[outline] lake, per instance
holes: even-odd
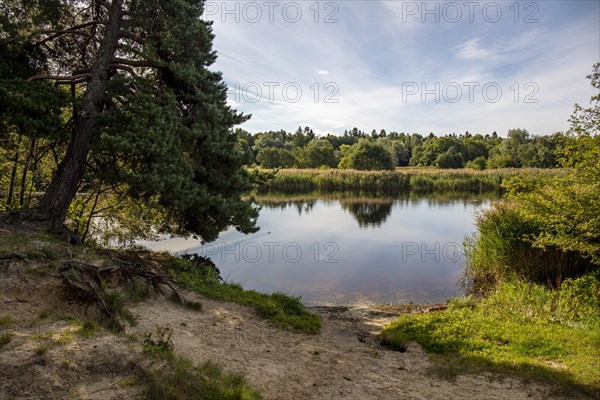
[[[252,200],[261,207],[258,223],[260,229],[257,233],[245,235],[232,229],[222,233],[217,241],[202,245],[199,241],[174,238],[143,244],[152,249],[186,253],[197,253],[212,258],[226,280],[241,283],[245,288],[267,293],[278,291],[301,297],[307,305],[361,305],[375,303],[432,303],[443,302],[461,293],[458,281],[466,262],[463,247],[464,238],[475,231],[475,219],[478,211],[500,197],[496,192],[429,192],[346,191],[278,192],[270,191],[253,194]]]

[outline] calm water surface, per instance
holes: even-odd
[[[223,232],[217,241],[202,245],[198,241],[176,238],[145,244],[150,248],[179,252],[198,253],[210,257],[216,263],[225,279],[240,283],[246,288],[268,293],[279,291],[302,297],[304,303],[312,305],[424,302],[441,302],[461,293],[457,282],[465,264],[462,244],[465,237],[475,231],[476,212],[500,196],[496,193],[439,193],[325,192],[295,193],[268,192],[254,195],[254,201],[262,207],[258,221],[260,229],[256,234],[245,235],[233,230]]]

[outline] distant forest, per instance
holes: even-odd
[[[383,170],[406,166],[432,166],[442,168],[471,168],[481,170],[485,169],[530,167],[543,168],[558,167],[558,155],[566,137],[560,132],[546,136],[535,136],[523,129],[512,129],[508,131],[507,138],[500,137],[496,132],[486,135],[466,133],[458,135],[454,134],[442,136],[399,133],[373,130],[369,135],[356,128],[339,135],[330,134],[318,138],[310,127],[299,127],[293,134],[282,130],[252,134],[240,128],[236,130],[246,165],[256,165],[266,168],[331,168],[369,170]]]

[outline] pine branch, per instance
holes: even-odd
[[[28,77],[28,81],[44,80],[55,80],[59,84],[66,84],[79,83],[87,81],[93,75],[89,72],[84,72],[86,73],[82,73],[69,76],[49,75],[35,75],[29,78]]]
[[[135,71],[132,67],[124,65],[111,63],[111,64],[108,65],[112,68],[122,70],[129,72],[132,76],[136,77],[138,76],[135,72]]]
[[[120,37],[123,38],[131,40],[141,45],[145,45],[145,41],[134,35],[128,32],[121,30],[119,33]]]
[[[105,22],[100,20],[95,20],[86,23],[74,26],[68,29],[62,30],[55,30],[43,31],[39,33],[51,35],[36,43],[35,42],[34,47],[44,44],[49,41],[56,39],[56,38],[66,34],[76,34],[85,35],[89,37],[92,37],[95,41],[100,42],[100,40],[94,37],[90,33],[80,31],[80,29],[85,28],[91,26],[96,26],[100,24],[105,25]]]
[[[141,67],[156,68],[159,66],[154,63],[149,61],[139,60],[130,60],[122,58],[116,57],[112,60],[112,63],[129,66],[132,67]]]

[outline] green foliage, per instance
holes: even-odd
[[[355,145],[350,147],[345,150],[341,150],[343,155],[341,159],[338,167],[342,169],[371,170],[391,170],[395,168],[395,163],[392,154],[381,144],[365,140],[361,140]]]
[[[260,132],[252,136],[248,132],[240,133],[243,147],[252,141],[254,153],[265,151],[262,157],[257,159],[258,164],[266,168],[285,168],[293,165],[300,168],[319,168],[325,165],[333,165],[333,159],[329,147],[324,144],[329,143],[334,152],[333,157],[343,162],[337,164],[339,169],[351,168],[359,142],[370,142],[384,147],[391,155],[394,166],[437,166],[443,168],[462,168],[468,164],[469,168],[482,170],[487,167],[492,169],[521,167],[552,168],[557,166],[557,157],[563,143],[563,134],[559,133],[548,136],[532,136],[527,131],[520,129],[509,130],[507,139],[502,139],[495,134],[491,135],[472,134],[437,136],[431,134],[425,138],[418,134],[409,135],[395,132],[388,134],[383,130],[378,134],[367,135],[356,128],[351,131],[346,131],[342,137],[330,134],[316,140],[310,128],[298,129],[293,135],[282,130],[278,131]]]
[[[174,350],[174,345],[171,338],[173,332],[171,328],[157,326],[155,331],[156,339],[153,338],[152,333],[145,333],[143,341],[143,351],[154,356],[163,357],[172,357]]]
[[[600,169],[600,135],[571,138],[565,148],[565,153],[562,163],[573,171],[567,176],[562,176],[537,182],[514,180],[507,182],[506,186],[509,192],[509,197],[518,203],[523,217],[535,222],[544,227],[532,239],[535,246],[542,248],[555,247],[568,251],[576,251],[588,257],[596,264],[600,264]]]
[[[10,343],[13,337],[13,334],[4,332],[0,332],[0,349],[9,343]]]
[[[543,225],[524,217],[518,204],[508,201],[504,201],[495,204],[489,209],[481,213],[477,218],[477,234],[466,240],[465,245],[467,256],[467,264],[464,278],[467,285],[472,285],[471,289],[486,290],[497,282],[517,276],[541,283],[555,286],[559,286],[562,280],[568,277],[573,277],[594,269],[593,265],[578,252],[569,251],[553,246],[542,248],[532,246],[531,238],[536,237],[543,230]]]
[[[145,399],[151,400],[260,400],[260,395],[250,387],[241,375],[224,372],[222,368],[210,361],[196,366],[191,360],[181,357],[175,357],[159,370],[148,373],[143,379],[149,385],[145,393]]]
[[[66,139],[63,127],[64,123],[61,109],[67,105],[67,96],[64,91],[48,83],[39,83],[22,80],[8,79],[0,77],[0,139],[5,139],[8,132],[13,131],[35,137],[43,137],[57,139]]]
[[[595,265],[600,265],[600,64],[597,64],[590,78],[598,92],[592,99],[592,106],[586,110],[576,105],[576,110],[571,119],[571,129],[564,139],[565,143],[559,153],[561,166],[569,169],[570,174],[537,181],[522,179],[515,179],[505,183],[510,196],[519,206],[519,211],[523,218],[539,226],[539,230],[532,235],[531,239],[534,246],[544,249],[554,247],[565,251],[576,252],[591,260]]]
[[[587,271],[597,269],[600,261],[600,137],[598,128],[600,124],[600,93],[592,98],[592,107],[586,110],[578,106],[571,120],[572,129],[562,138],[563,144],[560,151],[560,163],[567,173],[552,175],[526,175],[516,176],[502,184],[508,191],[509,202],[498,204],[480,216],[477,222],[479,233],[467,242],[468,258],[466,277],[480,283],[492,283],[513,275],[519,275],[535,281],[559,286],[564,278],[577,276]],[[516,142],[526,141],[526,132],[516,131],[511,133],[510,140]],[[590,77],[600,91],[600,63]]]
[[[0,62],[0,141],[8,140],[15,151],[6,159],[0,153],[0,179],[9,183],[9,195],[3,207],[16,208],[13,197],[18,192],[46,191],[41,203],[48,207],[39,211],[61,219],[52,223],[62,224],[69,203],[76,197],[67,187],[79,187],[82,192],[91,193],[90,199],[78,199],[72,207],[67,223],[80,234],[99,230],[88,220],[103,221],[105,226],[117,231],[114,236],[128,240],[143,233],[150,226],[163,232],[200,236],[206,240],[214,239],[221,230],[233,225],[243,232],[255,231],[256,210],[239,196],[252,186],[242,163],[248,155],[237,134],[230,129],[248,119],[227,106],[227,88],[220,73],[209,69],[217,58],[212,46],[213,35],[210,24],[202,19],[203,2],[192,0],[149,0],[115,3],[128,18],[125,24],[110,28],[119,33],[118,67],[105,65],[99,54],[114,51],[104,38],[111,35],[98,27],[97,20],[108,30],[108,9],[97,15],[79,3],[55,0],[33,1],[9,0],[3,7],[5,17],[0,18],[0,46],[3,56]],[[49,173],[58,172],[52,182],[36,181],[38,169],[49,167],[41,155],[48,155],[69,168],[61,170],[54,162]],[[53,140],[52,146],[41,149],[34,139]],[[30,202],[20,199],[18,208],[28,208]],[[72,151],[65,152],[70,137]],[[21,154],[23,143],[30,145]],[[127,220],[128,211],[136,216]],[[135,208],[141,202],[145,209]],[[69,173],[85,170],[85,174]]]
[[[316,139],[311,141],[299,151],[297,158],[298,165],[303,168],[335,167],[339,163],[335,155],[333,147],[330,142],[324,139]]]
[[[447,168],[454,169],[463,168],[465,163],[464,164],[464,159],[462,154],[455,148],[457,147],[452,146],[445,152],[437,156],[435,163],[438,168]]]
[[[291,167],[296,164],[296,160],[294,156],[290,150],[282,148],[272,147],[266,147],[259,151],[256,157],[257,162],[264,168],[281,168]]]
[[[485,157],[481,156],[479,156],[472,160],[467,162],[465,165],[465,168],[469,168],[477,170],[484,170],[486,167],[486,161]]]
[[[252,307],[262,316],[272,322],[274,325],[306,333],[317,333],[320,329],[320,317],[306,309],[299,298],[289,296],[282,293],[265,294],[250,290],[245,290],[238,284],[226,282],[222,283],[215,266],[209,260],[198,257],[178,258],[163,253],[163,263],[173,277],[184,287],[210,298],[234,302]]]
[[[478,302],[469,298],[451,301],[446,310],[421,314],[403,316],[385,328],[381,335],[382,342],[398,350],[404,349],[407,341],[416,341],[450,367],[455,366],[461,373],[487,371],[511,373],[528,378],[536,378],[593,393],[600,390],[600,378],[597,373],[600,366],[600,312],[600,276],[597,272],[575,279],[567,279],[559,290],[517,280],[499,284],[488,297]]]
[[[254,168],[249,170],[250,176],[254,185],[257,186],[269,185],[274,179],[277,173],[277,170],[263,170],[258,168]]]
[[[424,141],[422,145],[416,147],[410,160],[410,165],[417,166],[435,166],[438,158],[451,150],[449,149],[454,148],[454,149],[444,157],[458,157],[456,153],[460,153],[462,158],[463,143],[457,138],[452,136],[440,137],[431,136]],[[443,158],[441,162],[446,162]]]

